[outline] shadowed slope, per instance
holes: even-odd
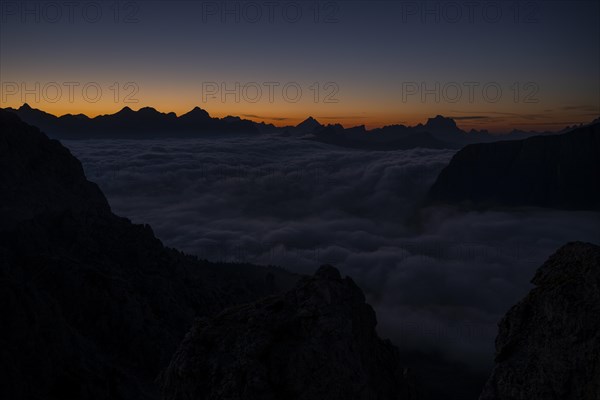
[[[376,320],[374,311],[365,301],[363,293],[350,278],[342,279],[338,271],[330,266],[322,266],[313,277],[303,279],[289,292],[240,307],[229,309],[214,318],[197,322],[176,353],[166,374],[164,393],[166,400],[200,399],[207,400],[227,399],[232,400],[314,400],[388,400],[414,399],[415,393],[406,370],[402,368],[398,351],[390,342],[379,339],[375,331]]]
[[[517,141],[507,141],[485,144],[474,144],[465,147],[454,156],[450,163],[440,174],[430,191],[430,197],[435,201],[450,203],[461,203],[477,206],[535,206],[570,209],[587,209],[600,210],[600,128],[600,124],[596,123],[564,134],[539,136]]]
[[[556,400],[600,400],[600,246],[576,242],[563,246],[540,267],[532,281],[536,287],[519,303],[510,310],[500,323],[498,336],[496,340],[496,366],[479,400],[528,400],[533,399]]]
[[[165,367],[179,342],[196,316],[210,315],[230,305],[254,300],[291,286],[297,278],[280,269],[243,265],[213,264],[201,261],[164,247],[148,226],[136,225],[111,213],[108,203],[96,185],[86,180],[80,163],[62,146],[8,112],[0,111],[0,314],[3,318],[0,370],[4,382],[0,387],[0,398],[87,399],[149,399],[158,397],[154,381],[161,368]]]

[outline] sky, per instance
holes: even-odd
[[[55,114],[84,113],[90,116],[115,112],[127,105],[134,109],[150,106],[162,111],[183,114],[197,105],[217,117],[233,115],[280,125],[296,124],[310,115],[325,123],[341,123],[345,126],[364,125],[370,128],[397,123],[413,125],[438,114],[454,117],[463,129],[488,129],[492,131],[561,129],[565,126],[594,120],[600,113],[600,7],[597,1],[260,1],[0,1],[0,107],[18,107],[25,103]]]

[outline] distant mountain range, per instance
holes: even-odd
[[[376,150],[384,150],[407,149],[420,147],[437,149],[458,147],[451,143],[440,140],[430,133],[425,131],[419,132],[415,132],[410,128],[400,125],[388,126],[368,131],[364,126],[360,126],[347,129],[338,124],[327,126],[316,132],[311,139],[320,142],[350,148]]]
[[[556,132],[519,131],[515,130],[506,134],[492,134],[485,130],[479,130],[464,131],[458,127],[454,119],[438,115],[433,118],[429,118],[425,124],[419,124],[415,126],[391,125],[367,131],[364,125],[347,129],[338,124],[326,126],[315,132],[313,140],[345,147],[378,150],[390,150],[414,148],[418,147],[439,149],[444,148],[461,148],[468,144],[486,142],[494,142],[500,140],[514,140],[539,135],[552,134]]]
[[[231,133],[258,134],[259,130],[254,122],[235,117],[213,118],[204,110],[197,107],[189,112],[178,117],[175,113],[162,113],[148,106],[135,112],[127,106],[115,114],[103,115],[92,118],[82,114],[75,115],[69,114],[58,117],[40,110],[32,108],[26,103],[18,109],[7,108],[6,111],[15,113],[24,121],[38,127],[49,136],[60,139],[117,138],[123,138],[140,139],[158,137],[194,137],[200,134],[216,134]]]
[[[439,115],[415,126],[394,125],[368,130],[363,126],[345,128],[339,124],[323,125],[310,116],[298,125],[280,127],[262,122],[258,123],[250,120],[232,116],[221,118],[211,117],[207,111],[197,107],[185,114],[178,116],[174,113],[162,113],[151,107],[145,107],[135,111],[127,107],[114,114],[102,115],[92,118],[82,114],[57,116],[31,107],[26,103],[18,109],[6,108],[7,111],[17,114],[23,121],[36,126],[53,138],[62,139],[116,138],[137,139],[176,137],[190,138],[211,135],[236,134],[250,135],[271,134],[302,138],[343,147],[373,150],[388,150],[418,148],[461,148],[466,145],[474,143],[521,139],[537,135],[550,134],[555,132],[515,131],[502,135],[491,134],[485,130],[472,130],[468,132],[459,128],[453,119]]]

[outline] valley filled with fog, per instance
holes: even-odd
[[[351,277],[364,289],[377,314],[379,332],[405,351],[437,351],[449,360],[464,362],[478,369],[488,369],[492,365],[497,323],[508,309],[527,293],[535,270],[559,247],[570,240],[600,242],[598,229],[599,213],[563,211],[531,208],[487,211],[461,211],[454,208],[428,205],[425,200],[429,188],[456,151],[423,149],[388,151],[367,151],[344,149],[297,138],[228,136],[224,138],[145,140],[87,140],[63,142],[82,163],[88,179],[97,183],[106,195],[114,213],[131,219],[134,223],[149,224],[164,244],[208,260],[277,265],[298,273],[313,273],[320,264],[332,264]]]

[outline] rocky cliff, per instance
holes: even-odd
[[[213,318],[200,320],[188,334],[171,362],[165,376],[164,400],[200,399],[207,400],[227,399],[234,400],[299,400],[332,399],[341,400],[414,399],[414,391],[408,373],[402,366],[397,349],[390,342],[379,339],[375,331],[376,320],[374,311],[365,301],[363,293],[350,278],[342,279],[338,271],[330,266],[322,266],[313,277],[303,279],[291,290],[284,294],[267,298],[251,304],[227,310]]]
[[[49,139],[37,129],[22,122],[15,114],[0,110],[0,322],[0,399],[89,400],[148,400],[160,398],[158,378],[197,317],[213,323],[195,326],[169,366],[167,396],[181,398],[181,393],[211,393],[221,399],[234,399],[240,396],[238,389],[247,388],[249,396],[259,392],[266,398],[289,398],[283,394],[302,392],[305,399],[392,399],[404,385],[405,378],[394,347],[376,337],[374,311],[365,303],[361,291],[348,279],[342,280],[337,272],[328,267],[281,297],[269,297],[288,291],[300,278],[279,268],[239,264],[213,264],[162,246],[148,225],[137,225],[113,214],[101,190],[86,179],[81,164],[59,142]],[[198,361],[197,332],[201,334],[200,344],[211,341],[204,361]],[[210,374],[185,366],[214,366]]]
[[[600,128],[600,124],[597,123],[581,127],[564,134],[539,136],[520,140],[468,145],[457,153],[446,168],[441,172],[430,191],[430,197],[433,201],[448,203],[462,203],[474,207],[501,206],[535,206],[568,209],[587,209],[600,210]]]
[[[266,268],[250,265],[211,264],[164,247],[147,225],[134,225],[128,220],[114,215],[99,188],[85,178],[81,164],[59,142],[50,140],[36,128],[26,125],[13,114],[0,110],[0,313],[2,324],[0,331],[0,399],[151,399],[159,397],[154,381],[161,369],[165,367],[196,316],[213,315],[228,306],[255,300],[291,287],[298,278],[278,268]]]
[[[536,286],[523,300],[512,308],[500,323],[496,346],[496,366],[479,400],[600,400],[600,247],[575,241],[560,248],[537,272],[532,282]]]

